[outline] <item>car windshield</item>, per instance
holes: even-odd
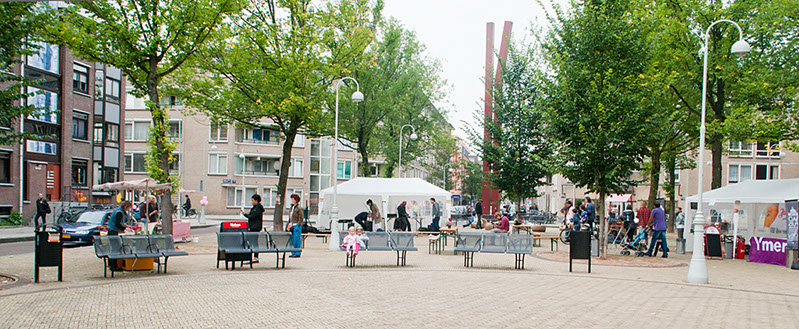
[[[104,217],[108,213],[104,211],[90,211],[88,212],[84,212],[73,218],[74,222],[81,223],[94,224],[101,225]]]

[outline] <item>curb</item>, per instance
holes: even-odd
[[[0,238],[0,244],[7,243],[21,242],[28,241],[34,241],[35,237],[36,236],[25,236],[23,237],[16,237],[4,238]]]

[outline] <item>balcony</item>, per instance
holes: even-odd
[[[281,141],[280,141],[276,139],[265,140],[255,139],[238,139],[237,142],[240,143],[254,144],[263,145],[268,145],[279,146]]]
[[[278,177],[278,172],[276,171],[272,171],[252,170],[245,170],[243,171],[244,175],[257,176]],[[243,174],[241,173],[243,172],[239,171],[239,175]]]

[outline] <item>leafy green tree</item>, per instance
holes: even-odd
[[[293,144],[297,134],[317,135],[331,132],[333,117],[326,100],[330,99],[333,80],[351,72],[348,68],[363,52],[373,39],[374,20],[379,19],[379,6],[371,7],[364,0],[345,0],[333,2],[255,0],[233,19],[231,27],[219,30],[219,36],[202,51],[203,59],[195,62],[193,68],[181,73],[175,84],[189,105],[197,108],[214,118],[245,125],[258,126],[263,118],[268,118],[283,135],[282,155],[278,187],[279,203],[284,204]],[[274,229],[283,230],[283,207],[274,207]]]
[[[133,88],[133,94],[138,97],[145,97],[153,122],[148,141],[149,149],[146,164],[149,176],[160,182],[171,182],[174,187],[180,177],[169,176],[169,165],[175,160],[171,154],[176,145],[168,140],[169,121],[166,109],[160,105],[160,93],[164,79],[177,70],[195,55],[216,28],[220,27],[234,13],[240,9],[241,3],[237,0],[152,0],[118,1],[99,0],[74,2],[67,8],[48,12],[43,18],[47,21],[45,34],[53,43],[66,44],[73,52],[85,59],[117,67],[122,71]],[[163,218],[170,218],[172,213],[171,190],[161,200],[161,210]],[[166,219],[163,223],[165,233],[170,234],[172,230],[172,222]]]
[[[441,84],[439,77],[438,63],[426,60],[423,56],[424,47],[412,33],[393,20],[378,25],[378,37],[376,42],[356,64],[353,76],[359,81],[361,90],[367,97],[363,103],[342,103],[340,107],[340,120],[339,124],[342,138],[352,142],[361,159],[361,176],[371,176],[370,159],[376,155],[381,154],[392,159],[388,145],[375,140],[393,126],[386,127],[384,123],[397,117],[396,112],[408,111],[414,109],[421,109],[439,97]],[[413,149],[407,155],[413,155]]]
[[[523,53],[511,46],[506,63],[500,63],[503,69],[501,85],[495,83],[493,117],[484,117],[482,121],[484,127],[491,139],[483,140],[483,134],[472,131],[470,135],[473,144],[477,145],[484,161],[488,163],[490,171],[486,176],[492,187],[503,191],[506,196],[520,206],[524,198],[538,197],[537,188],[547,184],[545,178],[550,175],[550,159],[553,153],[553,146],[545,134],[546,103],[545,88],[541,74],[535,70],[531,61],[532,55]]]
[[[34,42],[37,36],[33,33],[40,28],[40,21],[35,19],[34,10],[34,3],[28,2],[2,2],[0,6],[0,68],[4,71],[13,71],[15,66],[22,64],[21,57],[32,53],[31,49],[36,47]],[[0,126],[9,129],[0,129],[0,145],[10,145],[18,143],[24,138],[37,138],[35,136],[18,131],[15,125],[21,116],[27,116],[35,113],[37,109],[32,105],[22,105],[22,101],[33,94],[22,91],[28,87],[37,85],[35,81],[31,81],[20,74],[12,74],[0,73]]]
[[[648,48],[640,31],[630,18],[630,0],[614,1],[590,0],[580,4],[569,13],[559,13],[544,46],[553,76],[553,82],[547,120],[552,138],[558,143],[556,160],[561,173],[577,185],[599,194],[597,205],[597,215],[600,222],[600,257],[606,257],[606,225],[604,225],[605,199],[608,194],[623,192],[638,182],[631,178],[631,172],[639,169],[643,158],[647,153],[648,132],[652,127],[650,109],[641,106],[645,93],[641,76],[645,73]]]
[[[466,161],[463,165],[464,170],[459,173],[462,184],[462,194],[472,200],[481,200],[482,198],[483,179],[484,175],[481,164],[470,161]]]

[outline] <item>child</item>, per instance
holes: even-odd
[[[581,217],[578,208],[572,208],[572,230],[579,231],[580,229],[580,223]]]
[[[341,247],[346,247],[346,251],[348,255],[353,254],[357,255],[360,245],[358,236],[356,234],[356,230],[354,226],[350,226],[348,232],[348,234],[343,238]]]
[[[364,242],[369,240],[368,236],[364,234],[364,229],[359,227],[356,231],[357,231],[357,236],[360,247],[365,249],[366,247],[366,242]],[[356,249],[356,255],[358,250],[359,249]]]

